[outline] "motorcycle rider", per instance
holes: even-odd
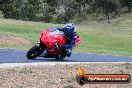
[[[67,56],[70,57],[72,52],[72,50],[75,44],[75,39],[76,41],[75,37],[77,34],[75,26],[73,23],[68,23],[62,28],[57,28],[59,31],[63,31],[66,38],[66,44],[63,46],[58,46],[67,50]]]

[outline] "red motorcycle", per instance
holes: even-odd
[[[65,59],[67,52],[67,50],[63,48],[59,48],[59,46],[62,46],[66,44],[66,38],[63,32],[58,30],[54,28],[52,29],[47,29],[47,30],[42,32],[40,36],[40,43],[38,43],[31,48],[27,53],[27,58],[30,59],[35,59],[37,57],[53,58],[56,58],[56,60],[63,60],[64,57]],[[75,46],[79,44],[81,39],[80,38],[79,36],[75,36],[76,39]]]

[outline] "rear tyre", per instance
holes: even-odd
[[[66,56],[66,50],[63,50],[61,54],[56,57],[56,60],[60,60],[60,61],[64,59]]]
[[[63,60],[64,57],[62,55],[58,55],[56,58],[56,60],[60,60],[59,61]]]
[[[34,59],[38,56],[42,54],[45,49],[37,45],[34,46],[28,51],[26,56],[27,56],[28,59]]]

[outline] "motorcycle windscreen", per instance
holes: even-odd
[[[62,45],[64,45],[66,43],[66,39],[63,37],[64,33],[58,30],[54,30],[53,32],[53,30],[49,33],[49,37],[53,40],[57,42]]]
[[[50,42],[49,43],[53,44],[57,42],[61,44],[62,45],[64,45],[66,42],[66,40],[63,36],[63,32],[62,32],[58,30],[49,29],[51,30],[43,32],[43,36],[42,34],[41,39],[44,43]]]

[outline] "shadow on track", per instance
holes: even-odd
[[[39,59],[41,58],[37,58],[31,61],[36,61],[49,62],[77,62],[73,60],[62,59],[64,60],[57,60],[53,58],[47,58]]]

